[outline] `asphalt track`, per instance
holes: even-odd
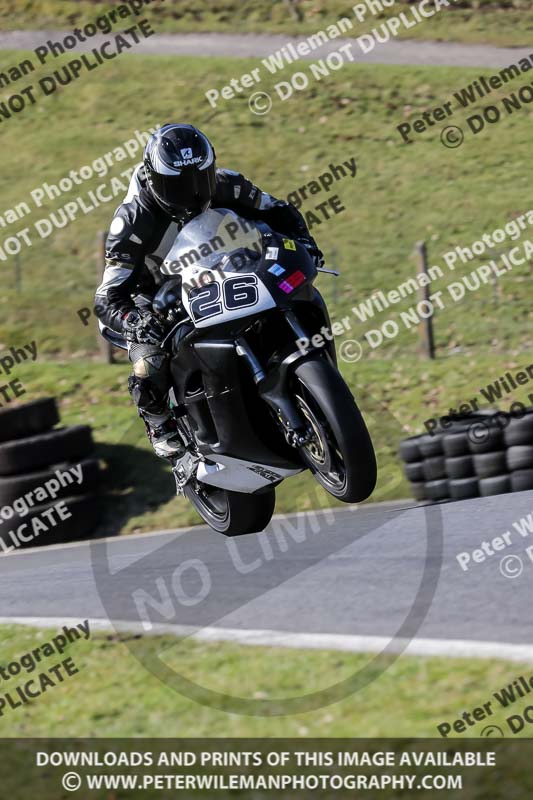
[[[532,47],[497,47],[490,45],[467,44],[416,40],[392,40],[382,44],[377,44],[371,52],[365,54],[355,38],[332,39],[302,58],[313,60],[323,57],[347,43],[351,43],[351,60],[357,63],[426,66],[446,66],[492,68],[508,66],[531,54]],[[297,37],[269,34],[241,34],[199,33],[195,34],[157,34],[143,40],[131,50],[132,54],[250,58],[263,58],[290,44],[296,46],[299,42],[309,40],[307,36]],[[50,40],[62,41],[69,31],[0,31],[0,50],[34,49]],[[88,51],[110,39],[112,34],[95,36],[74,48],[78,52]],[[54,62],[53,58],[45,62],[51,66]]]
[[[482,642],[491,656],[498,652],[490,643],[526,646],[522,654],[532,658],[533,546],[531,559],[525,549],[533,543],[533,515],[530,534],[522,535],[512,524],[533,513],[533,491],[424,507],[403,507],[390,503],[275,518],[265,532],[230,541],[202,527],[23,551],[0,557],[0,621],[45,618],[61,627],[65,618],[122,621],[136,630],[148,630],[150,624],[168,626],[177,632],[202,629],[204,638],[237,638],[223,632],[242,632],[244,643],[275,643],[276,636],[291,646],[289,634],[300,634],[303,646],[329,646],[340,649],[380,650],[379,644],[399,634],[405,640],[441,642],[443,654],[450,641],[450,655],[457,642]],[[471,551],[511,530],[510,544],[463,572],[456,557],[459,552]],[[139,600],[150,596],[152,608]]]
[[[228,638],[250,643],[314,646],[374,650],[395,636],[420,644],[419,652],[471,654],[519,653],[531,658],[533,562],[525,550],[530,543],[512,525],[533,511],[532,491],[427,507],[407,508],[385,504],[276,518],[264,533],[229,541],[202,527],[32,550],[0,557],[0,622],[15,620],[62,626],[67,618],[92,620],[144,630],[198,631],[196,638]],[[368,55],[354,45],[354,60],[369,63],[492,68],[506,66],[529,54],[530,49],[402,40],[378,46]],[[190,34],[153,36],[137,47],[134,53],[264,58],[286,44],[306,39],[269,35]],[[32,49],[49,39],[62,39],[67,31],[18,31],[0,33],[0,49]],[[456,554],[478,548],[510,529],[513,544],[462,571]],[[320,57],[338,48],[338,39],[311,53],[310,58]],[[107,37],[93,37],[85,50],[102,43]]]

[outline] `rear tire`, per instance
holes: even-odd
[[[6,476],[29,472],[35,472],[44,467],[62,462],[72,462],[76,463],[85,458],[94,448],[90,426],[82,425],[77,425],[58,429],[6,443],[0,443],[0,476]]]
[[[399,446],[399,454],[401,458],[405,463],[420,462],[422,457],[418,443],[421,437],[419,434],[418,436],[412,437],[402,440]]]
[[[479,496],[479,482],[477,477],[467,477],[469,478],[455,479],[448,480],[449,488],[451,498],[456,499],[465,499],[477,497]]]
[[[422,469],[425,482],[448,478],[447,477],[445,459],[442,455],[433,457],[425,458],[422,464]]]
[[[263,531],[270,522],[275,506],[275,490],[272,488],[260,494],[249,494],[229,491],[197,482],[184,488],[184,493],[204,521],[215,531],[229,537],[243,535]]]
[[[516,492],[524,491],[533,489],[533,469],[528,469],[526,470],[520,470],[512,472],[510,476],[511,491]]]
[[[522,445],[533,444],[533,413],[529,412],[523,418],[511,420],[504,432],[505,443],[508,448],[513,446]]]
[[[42,398],[22,405],[0,410],[0,442],[6,442],[39,434],[51,429],[59,422],[59,415],[55,398]]]
[[[473,457],[470,455],[463,455],[446,458],[445,461],[446,474],[449,479],[458,479],[474,477]]]
[[[449,486],[448,480],[444,479],[438,479],[440,480],[429,481],[424,484],[424,489],[426,498],[434,501],[445,500],[450,497]]]
[[[478,454],[473,456],[473,460],[476,476],[481,479],[503,475],[507,471],[506,460],[506,450]]]
[[[416,483],[425,481],[423,470],[423,462],[421,461],[419,462],[412,462],[404,464],[404,471],[406,478],[412,483]]]
[[[339,500],[349,503],[361,502],[369,497],[375,487],[377,476],[377,468],[373,446],[363,418],[347,385],[337,369],[328,361],[322,358],[313,358],[298,364],[294,371],[293,394],[297,396],[297,403],[315,433],[315,437],[310,444],[300,448],[302,459],[320,485],[330,494]]]
[[[452,458],[471,454],[470,453],[468,442],[468,433],[466,429],[462,430],[458,430],[445,434],[443,438],[443,445],[444,453],[447,458]]]
[[[507,449],[506,453],[507,467],[509,471],[526,470],[533,468],[533,445],[513,445]]]
[[[38,472],[7,477],[0,476],[0,505],[7,505],[12,503],[18,498],[43,486],[47,481],[56,478],[56,470],[67,473],[74,465],[82,468],[82,484],[74,483],[61,486],[56,492],[54,499],[59,499],[88,493],[96,488],[101,478],[101,473],[98,459],[86,459],[75,465],[71,463],[62,463]]]
[[[425,458],[441,456],[443,455],[443,437],[441,434],[431,435],[422,435],[419,440],[418,445],[421,455]]]
[[[487,477],[479,479],[479,485],[480,495],[483,497],[496,495],[512,491],[510,475],[504,474],[500,475]]]

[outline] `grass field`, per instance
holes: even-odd
[[[411,4],[406,0],[399,0],[391,7],[382,6],[383,10],[373,17],[369,12],[363,20],[353,15],[352,6],[357,5],[347,0],[299,0],[292,4],[297,13],[291,13],[287,0],[245,0],[239,3],[234,0],[203,0],[192,5],[184,0],[168,0],[143,9],[141,17],[151,20],[157,32],[166,33],[199,32],[199,31],[281,33],[292,35],[312,34],[343,17],[350,18],[354,24],[352,35],[357,36],[403,12],[411,19]],[[401,28],[400,38],[409,38],[488,43],[503,45],[527,45],[533,29],[533,12],[527,0],[463,0],[457,5],[452,4],[433,17],[411,28]],[[5,0],[0,11],[0,20],[3,29],[69,29],[93,21],[112,7],[111,3],[85,0],[68,4],[60,0],[35,0],[21,4],[15,0]],[[124,28],[130,22],[125,19]]]
[[[1,230],[5,238],[28,226],[34,243],[19,254],[20,288],[15,281],[17,262],[13,256],[1,263],[4,277],[0,350],[36,340],[39,361],[17,369],[30,397],[58,394],[65,422],[87,421],[94,425],[102,456],[118,466],[112,473],[120,475],[126,454],[132,471],[120,476],[114,508],[126,531],[187,524],[198,518],[184,504],[174,500],[160,464],[138,448],[144,436],[126,392],[126,365],[106,366],[97,363],[95,325],[83,326],[76,311],[92,304],[95,284],[95,251],[98,231],[105,229],[120,196],[40,240],[35,223],[110,180],[137,159],[118,162],[104,178],[96,177],[36,209],[29,192],[46,180],[50,185],[123,143],[135,132],[179,116],[203,127],[215,140],[221,165],[241,170],[270,192],[285,198],[338,164],[356,158],[357,178],[346,177],[335,183],[330,195],[337,194],[347,210],[311,229],[330,260],[343,273],[337,284],[327,275],[318,279],[335,319],[350,317],[349,337],[363,341],[365,332],[408,309],[416,299],[412,295],[368,323],[359,322],[351,309],[379,289],[387,291],[414,275],[413,244],[427,240],[430,264],[443,265],[443,253],[457,245],[466,246],[528,209],[529,115],[526,108],[452,150],[443,147],[434,127],[409,146],[402,142],[394,126],[441,103],[479,74],[471,70],[348,66],[285,102],[277,101],[268,117],[258,117],[249,112],[246,97],[240,96],[215,111],[202,101],[204,92],[251,68],[254,62],[123,56],[54,93],[1,125],[5,152],[28,153],[37,168],[21,170],[20,159],[6,159],[1,178],[2,214],[27,200],[32,212]],[[532,341],[530,292],[531,264],[527,262],[501,277],[496,286],[487,285],[435,314],[437,361],[420,361],[417,330],[401,326],[398,336],[372,351],[368,346],[360,363],[340,364],[359,400],[377,445],[381,481],[374,500],[406,496],[396,457],[397,444],[404,435],[420,431],[424,417],[443,413],[510,368],[526,365]],[[333,504],[332,500],[306,478],[297,478],[281,487],[277,509],[282,512]],[[450,277],[455,281],[484,262],[477,260],[445,274],[430,287],[445,290]],[[309,211],[329,196],[325,191],[303,202],[302,211]],[[21,60],[22,52],[3,53],[3,66]],[[137,449],[108,448],[128,436]],[[512,399],[527,400],[527,387]],[[464,125],[464,111],[452,120]],[[150,463],[149,481],[140,480]],[[43,137],[41,123],[46,117],[47,135]]]
[[[174,497],[174,481],[166,465],[152,454],[142,426],[130,401],[126,386],[129,370],[126,365],[106,365],[86,361],[54,362],[39,361],[17,369],[16,374],[28,391],[22,400],[49,395],[57,395],[63,424],[86,423],[93,426],[97,447],[96,453],[108,466],[110,495],[104,502],[105,512],[100,533],[110,535],[120,530],[127,532],[172,528],[196,523],[200,520],[187,501]],[[441,416],[476,395],[483,402],[478,390],[508,370],[515,371],[531,362],[526,353],[498,357],[486,352],[467,357],[453,356],[419,365],[407,356],[393,361],[371,359],[354,365],[342,365],[342,370],[357,398],[371,432],[378,459],[378,484],[371,500],[380,501],[409,497],[409,487],[403,475],[397,455],[398,442],[404,437],[422,431],[424,419]],[[277,492],[276,513],[287,513],[335,506],[336,501],[316,484],[307,473],[284,482]],[[514,399],[528,404],[528,394],[533,388],[525,386],[501,402],[501,408],[508,409]]]
[[[1,124],[5,152],[29,153],[38,169],[21,171],[19,159],[7,160],[2,173],[2,215],[25,200],[32,211],[1,231],[7,237],[28,226],[33,244],[20,253],[21,291],[15,289],[16,257],[10,256],[2,265],[6,288],[2,298],[2,344],[24,343],[31,329],[42,353],[88,355],[95,351],[94,325],[83,327],[76,311],[92,304],[94,291],[96,234],[107,227],[120,195],[58,230],[42,240],[33,226],[79,196],[90,204],[87,193],[135,163],[135,159],[116,163],[105,178],[95,177],[37,208],[28,194],[44,181],[53,184],[120,145],[134,133],[178,116],[201,125],[215,140],[220,164],[242,171],[272,193],[284,197],[329,171],[329,165],[356,158],[357,178],[346,177],[333,184],[330,194],[322,192],[304,202],[302,210],[308,212],[336,193],[347,210],[311,228],[330,261],[342,270],[341,280],[323,277],[319,281],[336,317],[351,313],[355,339],[368,328],[356,319],[350,309],[378,289],[388,291],[414,275],[413,245],[420,239],[428,241],[429,262],[445,268],[445,277],[430,286],[437,290],[483,263],[479,258],[450,272],[441,259],[446,251],[458,245],[465,247],[528,208],[529,115],[526,107],[475,137],[468,135],[463,146],[451,151],[440,144],[440,127],[434,127],[407,146],[394,128],[405,120],[440,104],[478,75],[475,70],[348,66],[285,102],[277,101],[269,116],[252,115],[242,95],[214,110],[202,102],[204,91],[250,69],[253,62],[121,56],[109,70],[104,65]],[[489,345],[495,354],[530,346],[531,334],[524,334],[531,317],[527,279],[532,275],[528,263],[499,278],[497,289],[489,284],[436,314],[436,338],[439,354],[474,352],[477,347]],[[391,358],[418,351],[416,329],[401,327],[399,335],[366,356]],[[408,296],[391,310],[393,316],[410,307],[416,298]],[[23,54],[12,52],[3,63],[15,62]],[[44,114],[47,121],[47,137],[40,135]],[[465,111],[450,120],[464,125]],[[381,324],[391,313],[374,317]],[[261,85],[268,90],[277,77]]]
[[[200,705],[172,690],[147,671],[139,661],[161,657],[182,676],[207,688],[233,696],[271,701],[270,714],[283,712],[283,700],[323,689],[351,676],[371,661],[372,656],[329,651],[303,651],[239,646],[223,643],[203,644],[166,637],[129,638],[127,642],[114,635],[99,635],[72,643],[61,658],[71,657],[80,672],[17,710],[7,708],[0,720],[0,737],[91,737],[96,736],[123,737],[217,737],[276,736],[293,737],[438,737],[437,724],[455,721],[461,714],[492,699],[494,711],[488,722],[505,727],[505,717],[519,712],[528,700],[520,700],[506,709],[500,708],[491,695],[520,676],[530,677],[531,666],[493,661],[401,657],[392,663],[375,662],[376,679],[343,700],[318,710],[287,716],[242,716]],[[56,632],[9,626],[0,627],[1,664],[6,664],[51,639]],[[460,736],[478,736],[485,723],[481,721]],[[61,660],[53,656],[41,663],[45,669]],[[142,702],[127,702],[127,697],[142,698]],[[3,692],[13,689],[9,683],[3,683]],[[528,736],[527,726],[521,735]]]

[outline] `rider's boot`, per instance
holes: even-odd
[[[171,459],[179,458],[184,454],[186,449],[177,428],[176,421],[169,414],[163,415],[156,415],[140,410],[139,413],[144,420],[149,438],[156,455],[162,458]]]

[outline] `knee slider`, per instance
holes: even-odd
[[[128,382],[128,388],[133,401],[138,408],[153,413],[160,413],[165,404],[165,399],[150,380],[146,378],[140,378],[135,375],[130,375]]]

